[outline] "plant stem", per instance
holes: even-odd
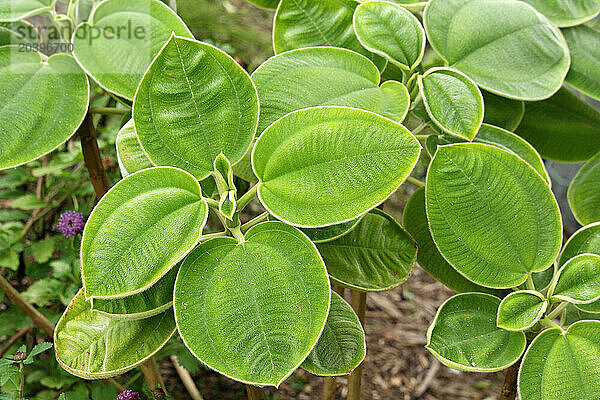
[[[226,231],[222,231],[224,232],[212,233],[204,235],[200,238],[200,242],[204,242],[214,238],[227,236],[227,232]]]
[[[335,394],[337,390],[337,385],[336,378],[327,376],[323,378],[323,387],[321,395],[321,400],[332,400],[335,398]]]
[[[532,274],[530,273],[527,274],[526,286],[528,290],[531,290],[536,291],[535,285],[533,281]]]
[[[362,363],[355,368],[348,378],[348,400],[361,400],[362,368]],[[352,290],[352,295],[351,304],[359,319],[364,329],[365,324],[366,304],[367,292],[360,292]]]
[[[425,182],[422,181],[413,177],[408,176],[406,179],[407,182],[410,183],[419,188],[425,186]]]
[[[88,113],[78,130],[79,137],[80,137],[85,164],[87,169],[98,200],[110,189],[111,184],[103,165],[98,145],[92,115]]]
[[[426,122],[424,122],[419,125],[410,133],[414,134],[412,135],[418,138],[417,135],[430,125]]]
[[[7,341],[0,351],[0,358],[2,358],[13,344],[17,341],[34,327],[34,324],[31,324],[26,327],[20,330]]]
[[[569,303],[568,302],[564,302],[560,304],[554,309],[554,310],[547,315],[547,319],[548,317],[551,321],[552,320],[559,316],[560,313],[567,308]]]
[[[517,393],[517,380],[521,359],[514,364],[510,367],[507,370],[503,386],[501,392],[499,400],[515,400]]]
[[[258,224],[267,220],[269,215],[268,212],[264,212],[258,216],[242,225],[240,230],[244,233],[252,227]]]
[[[141,364],[141,369],[147,383],[151,391],[159,390],[163,392],[165,396],[169,396],[168,395],[164,382],[160,373],[158,365],[154,357],[151,357],[147,360]]]
[[[216,210],[219,210],[219,203],[218,201],[211,198],[205,198],[203,199],[207,202],[208,206]]]
[[[257,386],[249,385],[247,383],[246,388],[247,392],[248,400],[262,400],[264,399],[263,390]]]
[[[258,185],[255,185],[249,189],[237,202],[237,212],[241,212],[254,197],[256,197],[257,193]]]
[[[124,108],[106,107],[91,107],[89,111],[92,114],[116,115],[125,115],[131,112],[131,109]]]
[[[170,356],[170,359],[186,389],[193,400],[203,400],[202,396],[195,384],[189,372],[179,364],[177,357],[178,356]]]
[[[546,316],[541,319],[540,322],[543,326],[550,328],[558,328],[563,329],[562,327],[551,319]]]

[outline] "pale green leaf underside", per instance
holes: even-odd
[[[548,303],[541,294],[535,291],[526,290],[511,293],[502,300],[498,309],[497,320],[497,326],[504,329],[515,331],[525,330],[530,328],[539,321],[548,307]]]
[[[0,21],[16,21],[39,14],[50,11],[53,7],[56,1],[57,0],[5,0],[0,3]]]
[[[554,25],[561,27],[578,25],[591,19],[600,12],[600,0],[523,0],[537,9],[541,13],[545,15]]]
[[[108,298],[121,297],[141,292],[156,282],[194,247],[199,239],[208,214],[208,208],[201,196],[200,186],[193,176],[179,169],[167,167],[157,167],[140,171],[129,176],[118,183],[104,196],[94,209],[87,222],[84,230],[81,249],[82,277],[87,298]]]
[[[252,155],[253,169],[259,180],[258,195],[263,205],[278,219],[302,227],[317,227],[342,223],[356,218],[379,204],[395,191],[408,175],[418,160],[420,149],[418,141],[401,125],[378,115],[363,110],[341,107],[315,107],[294,112],[282,118],[269,127],[257,141]]]
[[[378,1],[368,1],[356,8],[353,19],[354,30],[361,44],[367,49],[385,58],[389,61],[406,70],[410,70],[422,60],[425,49],[425,33],[419,21],[412,13],[401,6],[390,2]]]
[[[571,209],[578,222],[585,225],[600,221],[600,151],[582,167],[571,183],[568,190],[568,201]]]
[[[548,296],[552,299],[571,302],[577,304],[584,304],[593,302],[600,299],[600,255],[587,253],[578,255],[569,260],[563,265],[559,271],[556,279],[549,291]]]
[[[330,309],[324,329],[316,345],[301,366],[304,369],[313,374],[321,376],[332,376],[350,374],[362,361],[366,354],[365,334],[359,319],[349,304],[337,293],[332,292]]]
[[[449,68],[435,68],[426,72],[423,76],[418,78],[419,87],[426,110],[435,124],[448,134],[468,140],[473,140],[482,124],[484,115],[484,109],[483,98],[476,84],[464,74]]]
[[[570,259],[580,254],[589,253],[600,255],[600,222],[588,225],[580,229],[571,236],[565,245],[558,261],[558,266],[561,267]]]
[[[74,298],[57,324],[55,331],[54,338],[56,357],[62,367],[72,374],[85,379],[102,379],[122,374],[139,365],[163,347],[176,331],[173,312],[169,310],[147,319],[129,320],[112,319],[104,315],[90,310],[91,304],[85,301],[84,292],[82,288]]]
[[[527,103],[525,115],[516,133],[531,143],[544,158],[562,162],[575,162],[586,161],[600,151],[600,136],[598,132],[600,128],[600,111],[595,109],[566,88],[562,89],[549,99],[544,101]]]
[[[482,87],[494,93],[517,99],[528,100],[537,100],[549,97],[559,89],[567,73],[570,61],[568,49],[559,30],[532,7],[522,2],[511,0],[431,0],[425,9],[424,23],[431,45],[449,64],[465,73]]]
[[[505,292],[480,286],[468,280],[460,274],[443,258],[432,239],[429,229],[425,207],[425,188],[419,188],[411,197],[408,201],[403,214],[403,223],[405,228],[412,236],[415,240],[418,246],[417,259],[419,265],[430,275],[451,289],[457,292],[481,292],[488,293],[503,297]]]
[[[363,54],[376,64],[381,72],[387,63],[384,58],[370,52],[363,47],[358,40],[352,26],[352,21],[354,12],[359,3],[353,0],[281,0],[275,16],[273,30],[273,44],[276,55],[289,50],[315,46],[329,46],[346,48]]]
[[[518,378],[518,385],[519,395],[522,400],[547,400],[551,399],[570,400],[586,400],[600,398],[600,387],[597,383],[600,379],[600,321],[580,321],[570,326],[566,332],[558,328],[547,329],[534,339],[524,357]]]
[[[117,154],[117,159],[122,176],[126,177],[131,174],[140,170],[153,167],[153,165],[144,152],[139,143],[133,122],[133,120],[131,120],[125,124],[118,133],[115,142]]]
[[[92,310],[102,313],[112,318],[123,319],[135,319],[148,318],[158,314],[164,311],[172,306],[174,284],[179,268],[175,266],[157,282],[148,289],[140,293],[125,297],[110,299],[94,299],[92,302]]]
[[[326,321],[330,300],[329,282],[326,269],[314,245],[297,229],[277,221],[256,225],[246,233],[244,242],[239,244],[232,238],[217,238],[203,243],[188,255],[181,267],[174,290],[174,307],[178,329],[186,345],[195,356],[211,368],[232,379],[251,384],[277,386],[302,363],[318,340]]]
[[[319,228],[302,228],[301,231],[306,234],[313,243],[323,243],[331,241],[339,238],[345,235],[351,231],[357,226],[361,219],[362,218],[357,218],[357,219],[342,223],[341,224],[331,225]]]
[[[563,29],[562,32],[569,47],[571,58],[571,66],[566,78],[566,82],[580,91],[600,101],[600,46],[597,45],[600,41],[600,31],[587,26],[583,25],[573,28]]]
[[[173,32],[180,36],[193,37],[181,19],[164,3],[154,0],[106,0],[99,4],[93,11],[89,21],[78,26],[73,36],[74,56],[83,68],[99,85],[107,90],[127,99],[132,100],[145,71]]]
[[[526,349],[526,339],[524,333],[507,331],[496,326],[496,317],[500,299],[492,295],[481,293],[466,293],[456,295],[448,300],[440,307],[434,320],[427,333],[427,347],[443,364],[453,368],[465,371],[484,372],[493,372],[503,370],[517,361]]]
[[[161,51],[144,76],[136,95],[133,107],[134,126],[141,146],[154,164],[178,167],[190,172],[199,179],[206,178],[213,170],[213,162],[220,153],[224,154],[232,164],[240,160],[248,150],[255,134],[259,111],[257,92],[249,76],[230,56],[211,45],[189,39],[173,36]]]
[[[525,103],[522,101],[505,98],[483,90],[480,92],[482,92],[485,107],[484,108],[485,113],[483,122],[500,127],[512,132],[518,127],[525,113]]]
[[[58,54],[46,59],[35,52],[20,52],[17,46],[0,47],[0,86],[0,170],[17,166],[36,159],[50,152],[62,144],[74,133],[81,123],[87,110],[89,95],[89,86],[87,78],[71,56],[64,54]]]
[[[410,102],[408,91],[404,85],[396,81],[386,82],[380,87],[380,74],[375,65],[365,57],[350,50],[330,47],[314,47],[285,52],[269,59],[251,75],[257,87],[261,107],[258,132],[262,133],[266,128],[278,119],[291,112],[305,108],[326,105],[345,106],[359,108],[374,112],[399,122],[403,120],[407,114]]]
[[[23,21],[19,21],[15,22],[0,22],[0,46],[7,45],[17,45],[21,43],[39,43],[40,41],[39,35],[34,27],[28,23]]]
[[[490,145],[475,143],[464,143],[439,147],[429,167],[426,189],[427,213],[432,236],[443,257],[469,280],[484,286],[499,288],[508,288],[520,285],[525,281],[529,272],[540,272],[552,265],[560,249],[562,237],[562,224],[557,203],[546,182],[531,166],[514,154]]]
[[[411,274],[416,261],[417,250],[415,241],[392,217],[379,210],[375,209],[365,215],[353,230],[338,239],[317,245],[319,251],[325,262],[329,275],[334,282],[345,287],[361,291],[382,291],[389,290],[403,283]]]

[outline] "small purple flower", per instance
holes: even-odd
[[[84,217],[81,213],[74,211],[69,210],[63,213],[60,217],[57,226],[58,229],[65,237],[70,238],[74,236],[83,229],[84,225]]]
[[[140,398],[139,394],[129,389],[127,389],[121,393],[117,396],[117,400],[139,400]]]

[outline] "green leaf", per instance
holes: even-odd
[[[18,270],[20,262],[19,261],[19,254],[11,249],[7,251],[3,251],[0,255],[0,267],[5,267],[11,270],[16,271]]]
[[[297,229],[277,221],[271,221],[254,226],[246,233],[244,243],[239,243],[231,238],[216,238],[201,244],[183,262],[175,285],[174,306],[178,329],[186,345],[195,356],[211,368],[228,377],[246,383],[263,386],[279,386],[307,357],[320,336],[326,321],[330,300],[329,282],[325,266],[314,245]]]
[[[514,100],[499,96],[486,91],[480,91],[482,92],[485,108],[484,122],[493,125],[500,127],[512,132],[518,127],[525,113],[525,103],[522,101]]]
[[[40,38],[34,26],[24,21],[18,21],[16,22],[0,22],[0,46],[7,45],[17,45],[21,43],[40,43]]]
[[[118,133],[115,142],[117,154],[117,159],[122,176],[126,177],[132,173],[148,168],[154,167],[153,165],[144,152],[139,143],[135,129],[133,119],[130,119],[121,129]]]
[[[571,56],[571,66],[566,78],[566,82],[578,90],[595,99],[600,100],[600,50],[598,44],[600,41],[600,32],[590,27],[584,25],[562,30],[564,36],[569,48]]]
[[[316,345],[300,367],[315,375],[324,376],[332,376],[349,374],[362,362],[366,354],[365,334],[359,319],[350,305],[337,293],[332,292],[330,309],[324,329]]]
[[[425,107],[433,122],[445,132],[451,135],[471,141],[476,135],[483,121],[484,113],[483,97],[477,86],[470,78],[458,71],[443,67],[429,69],[424,75],[418,77],[418,83]]]
[[[581,24],[594,18],[600,11],[600,0],[523,0],[537,9],[541,13],[545,15],[554,25],[561,27],[572,26]]]
[[[417,257],[418,265],[434,278],[456,292],[482,292],[496,295],[502,298],[507,292],[492,289],[480,286],[468,280],[460,274],[443,258],[432,239],[428,224],[425,206],[425,188],[420,188],[413,193],[406,205],[403,215],[403,223],[406,229],[416,241],[418,248]]]
[[[258,99],[256,89],[249,76],[230,56],[211,45],[173,35],[147,70],[136,94],[133,107],[133,119],[140,144],[151,161],[157,165],[175,166],[186,170],[201,180],[212,172],[214,159],[222,152],[233,165],[240,160],[250,147],[257,127],[259,110]]]
[[[398,286],[408,279],[412,272],[416,261],[417,249],[414,239],[390,216],[382,211],[375,209],[364,216],[356,227],[350,232],[338,239],[317,245],[332,281],[342,286],[361,291],[386,291]]]
[[[588,225],[580,229],[572,235],[564,246],[557,264],[560,268],[568,261],[574,257],[581,254],[588,253],[600,255],[600,222]]]
[[[526,347],[526,340],[524,332],[512,332],[496,327],[496,316],[501,299],[491,295],[482,293],[466,293],[456,295],[449,299],[439,308],[435,318],[428,330],[426,348],[443,364],[455,369],[477,372],[495,372],[505,369],[519,360]]]
[[[423,59],[426,44],[425,33],[418,19],[409,11],[400,5],[383,1],[367,1],[356,8],[353,19],[354,30],[361,44],[368,50],[385,58],[407,72],[414,69]]]
[[[586,161],[600,151],[600,136],[598,132],[600,128],[600,112],[574,94],[569,90],[564,88],[549,99],[544,101],[527,103],[525,115],[516,133],[533,145],[543,158],[564,162],[577,162]]]
[[[280,0],[245,0],[249,3],[261,8],[269,10],[275,10],[279,4]]]
[[[593,301],[595,302],[584,304],[577,304],[574,306],[578,309],[587,313],[598,314],[600,314],[600,300]],[[590,318],[585,318],[588,319]]]
[[[407,129],[395,122],[367,111],[342,107],[315,107],[291,113],[272,124],[257,141],[252,156],[253,169],[259,180],[258,195],[263,205],[278,219],[302,227],[317,227],[342,223],[356,218],[379,204],[395,191],[414,167],[420,154],[420,145]]]
[[[576,304],[582,304],[591,303],[600,299],[600,255],[585,253],[576,256],[566,262],[557,273],[551,286],[548,293],[548,297],[552,300],[559,301],[565,301]]]
[[[17,46],[0,46],[0,75],[4,77],[0,82],[0,170],[17,166],[36,159],[52,151],[62,144],[74,133],[81,123],[87,110],[89,95],[89,84],[86,76],[71,56],[64,54],[56,54],[47,59],[38,52],[20,52]]]
[[[273,46],[276,54],[295,49],[316,46],[329,46],[345,48],[361,53],[375,63],[380,71],[384,70],[386,62],[384,58],[370,52],[361,45],[352,27],[354,11],[360,3],[353,0],[281,0],[275,16],[273,30]]]
[[[331,241],[339,238],[347,234],[355,228],[360,222],[361,218],[360,218],[343,223],[319,228],[302,228],[301,231],[307,235],[312,242],[317,243],[323,243]]]
[[[31,248],[32,254],[36,262],[41,263],[45,263],[50,260],[54,252],[56,241],[56,237],[49,237],[42,240],[32,243]]]
[[[541,293],[531,290],[523,290],[511,293],[502,300],[498,309],[497,318],[497,326],[510,331],[523,331],[531,328],[539,321],[546,311],[548,307],[548,302]]]
[[[86,298],[109,298],[122,297],[144,291],[156,282],[197,244],[207,217],[208,209],[206,202],[202,199],[200,186],[194,177],[182,170],[168,167],[156,167],[136,172],[119,182],[104,196],[91,213],[84,230],[81,249],[82,277],[84,283]]]
[[[81,289],[74,298],[57,324],[54,334],[55,351],[57,360],[66,371],[76,376],[86,379],[103,379],[122,374],[141,364],[164,346],[170,339],[176,331],[172,310],[150,318],[134,320],[122,320],[112,319],[99,313],[90,310],[90,304],[86,302],[83,289]]]
[[[570,61],[568,48],[559,30],[550,23],[545,17],[530,6],[522,2],[511,0],[454,0],[431,0],[427,5],[424,15],[424,24],[430,44],[451,66],[465,73],[483,88],[501,96],[524,100],[539,100],[549,97],[559,89],[567,73]]]
[[[514,154],[490,145],[475,143],[462,143],[439,147],[429,167],[426,189],[427,214],[432,236],[441,253],[450,264],[468,279],[480,285],[496,288],[511,288],[524,283],[529,272],[541,272],[551,266],[559,252],[562,239],[562,223],[558,206],[545,180],[528,164]]]
[[[40,199],[34,194],[28,194],[16,198],[16,199],[12,200],[10,204],[11,208],[18,209],[27,210],[31,210],[48,206],[49,205]]]
[[[32,350],[29,352],[27,357],[24,361],[24,364],[29,364],[33,363],[34,359],[34,357],[44,352],[53,347],[53,344],[48,342],[44,342],[34,346]]]
[[[133,100],[137,88],[146,70],[172,33],[180,36],[193,37],[181,19],[164,3],[154,0],[106,0],[97,5],[90,16],[88,21],[78,26],[72,38],[74,56],[82,67],[101,87],[126,99]]]
[[[258,132],[262,133],[267,127],[280,118],[294,111],[305,108],[324,105],[335,105],[359,108],[374,112],[399,122],[405,118],[410,104],[410,97],[405,86],[397,81],[384,82],[380,87],[381,77],[375,65],[365,57],[346,49],[327,47],[314,47],[285,52],[269,59],[252,74],[252,78],[256,85],[260,101],[260,115]]]
[[[524,356],[518,377],[518,388],[520,399],[526,400],[566,399],[579,400],[600,398],[600,387],[597,383],[600,378],[600,321],[581,321],[572,325],[565,331],[559,328],[548,329],[544,331],[534,339]]]
[[[5,0],[0,5],[0,21],[16,21],[40,14],[48,12],[53,9],[56,2],[56,0]]]
[[[583,225],[591,224],[600,220],[600,151],[584,165],[579,171],[571,183],[568,190],[568,201],[571,209],[577,221]]]
[[[112,299],[93,299],[91,309],[112,318],[119,319],[137,319],[148,318],[161,313],[172,306],[174,284],[179,269],[177,266],[173,268],[157,282],[148,289],[140,293],[125,297]]]

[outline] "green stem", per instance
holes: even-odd
[[[269,215],[268,212],[266,212],[262,214],[247,222],[241,226],[241,230],[243,233],[247,232],[250,228],[258,224],[267,220]]]
[[[359,366],[354,369],[348,377],[348,393],[347,400],[361,400],[361,390],[362,372],[363,362]],[[367,292],[360,292],[352,290],[351,304],[359,319],[363,328],[365,324],[366,304]]]
[[[562,327],[558,324],[546,316],[541,319],[540,322],[543,325],[550,328],[558,328],[562,329]]]
[[[213,233],[202,235],[200,239],[200,242],[204,242],[214,238],[222,237],[226,237],[227,235],[227,231],[222,231],[224,232]]]
[[[527,275],[526,286],[528,290],[536,291],[536,289],[533,281],[532,274],[530,273]]]
[[[204,199],[207,203],[208,206],[214,209],[219,210],[219,203],[218,201],[211,198],[204,198]]]
[[[91,107],[90,109],[90,113],[96,114],[113,115],[125,115],[131,112],[131,109],[122,108],[106,107]]]
[[[258,185],[255,185],[247,191],[237,202],[237,212],[241,212],[248,204],[257,194]]]
[[[430,125],[426,122],[423,122],[412,131],[413,136],[417,137],[419,134],[421,132]],[[427,136],[429,135],[424,135]]]
[[[568,306],[569,303],[565,302],[564,302],[560,304],[554,309],[554,310],[547,315],[547,319],[548,318],[552,320],[559,316],[563,310],[565,310]]]
[[[24,362],[20,362],[19,365],[20,383],[20,399],[23,399],[24,385],[23,363]]]
[[[425,182],[422,181],[413,177],[410,177],[410,176],[406,178],[406,181],[419,188],[425,186]]]

